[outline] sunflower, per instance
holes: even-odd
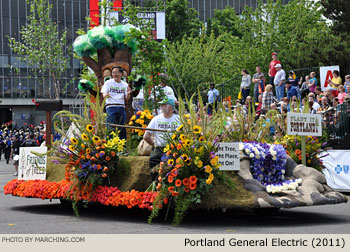
[[[204,136],[202,136],[197,140],[200,142],[204,142],[205,140]]]
[[[100,142],[100,138],[97,136],[93,136],[93,140],[94,144],[98,144]]]
[[[182,127],[183,129],[183,124],[182,124],[175,130],[177,131],[181,131]]]
[[[180,138],[181,141],[185,141],[186,140],[186,136],[184,134],[180,134],[179,138]]]
[[[74,151],[75,151],[75,147],[73,145],[69,145],[69,148],[68,146],[69,150]]]
[[[173,159],[169,159],[167,163],[168,163],[168,166],[173,166],[174,164],[174,160]]]
[[[184,154],[180,157],[185,161],[186,161],[190,158],[185,154]]]
[[[201,127],[197,125],[196,124],[193,128],[193,133],[198,134],[200,134],[202,131]]]
[[[70,142],[71,140],[72,144],[76,145],[78,142],[78,140],[73,137],[71,139],[70,137]]]
[[[188,158],[185,162],[185,164],[189,166],[190,164],[191,166],[191,160],[189,159]]]
[[[86,127],[86,129],[88,132],[92,132],[94,129],[94,127],[90,124],[89,123]]]
[[[87,154],[90,154],[91,153],[91,149],[89,148],[87,148],[86,151]]]

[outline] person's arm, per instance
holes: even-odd
[[[154,146],[155,142],[154,144],[153,134],[148,131],[146,131],[143,137],[143,138],[149,145]]]
[[[128,85],[127,92],[125,100],[126,99],[127,102],[129,100],[132,92],[130,87]]]

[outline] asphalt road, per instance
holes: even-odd
[[[95,204],[90,206],[86,209],[82,209],[80,217],[76,217],[71,208],[64,208],[58,200],[45,200],[14,197],[10,195],[4,195],[4,185],[9,181],[15,178],[14,173],[13,161],[8,165],[2,160],[0,164],[0,234],[160,234],[251,234],[350,234],[350,203],[344,204],[303,207],[288,209],[283,209],[273,216],[259,216],[249,210],[211,211],[205,211],[189,212],[180,226],[176,227],[171,225],[171,212],[165,221],[165,212],[160,216],[151,225],[146,222],[150,211],[137,209],[128,209],[124,207],[107,207]]]

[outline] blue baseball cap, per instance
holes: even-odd
[[[173,106],[174,108],[175,106],[175,100],[169,97],[170,96],[165,96],[162,101],[158,102],[160,104],[169,104]]]

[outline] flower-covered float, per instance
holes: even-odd
[[[47,154],[50,162],[47,168],[47,180],[31,180],[27,181],[15,179],[9,182],[4,189],[5,194],[10,194],[14,196],[47,199],[60,199],[64,202],[71,202],[76,215],[80,203],[97,202],[104,205],[145,208],[150,211],[149,222],[156,218],[159,212],[168,209],[174,209],[173,224],[180,224],[187,209],[227,209],[232,208],[275,209],[328,204],[335,204],[347,202],[347,198],[342,194],[334,191],[327,186],[325,177],[317,169],[300,164],[297,149],[289,141],[298,142],[297,136],[294,140],[286,138],[283,129],[284,121],[273,111],[269,111],[264,118],[255,119],[255,112],[250,110],[246,116],[239,106],[232,112],[219,107],[218,112],[209,117],[200,96],[198,108],[191,99],[184,102],[179,98],[179,115],[182,126],[166,134],[167,141],[161,163],[152,169],[159,174],[155,181],[151,181],[151,172],[149,168],[149,156],[125,155],[126,151],[134,153],[129,142],[141,140],[147,123],[154,117],[150,110],[139,111],[132,115],[127,127],[131,127],[126,141],[119,138],[117,132],[108,130],[105,123],[104,102],[95,102],[100,100],[99,92],[95,92],[96,99],[91,100],[87,94],[84,116],[74,115],[67,111],[58,112],[55,117],[69,118],[73,127],[69,132],[55,128],[63,136],[62,140],[54,142]],[[110,73],[110,68],[114,65],[124,66],[129,74],[132,54],[125,52],[130,44],[123,44],[125,29],[105,29],[95,28],[100,29],[80,38],[76,45],[80,54],[87,61],[95,66],[94,71],[100,82]],[[221,165],[218,150],[221,143],[239,143],[239,171],[225,171],[220,169]],[[101,57],[110,59],[99,65],[88,56],[96,52]],[[317,150],[309,154],[308,165],[313,165],[312,160],[320,162],[316,155]],[[94,40],[98,37],[105,40],[108,50]],[[123,50],[123,55],[114,48],[114,59],[108,56],[112,51],[113,46]],[[317,139],[310,138],[309,144],[313,146]],[[276,127],[275,136],[271,135],[271,127]]]

